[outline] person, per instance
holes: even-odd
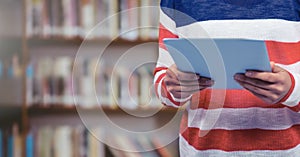
[[[159,38],[159,55],[156,67],[154,71],[154,80],[156,92],[162,103],[167,106],[179,108],[187,103],[180,127],[179,142],[180,156],[184,157],[201,156],[227,157],[238,156],[254,156],[290,157],[300,156],[300,38],[300,0],[294,0],[169,0],[161,0]],[[226,89],[225,101],[221,105],[216,101],[211,101],[214,91],[211,87],[215,81],[197,74],[189,73],[178,70],[166,48],[163,42],[163,38],[206,38],[207,34],[211,38],[229,38],[261,40],[265,41],[271,62],[272,72],[247,71],[243,74],[235,74],[234,79],[244,88],[240,90]],[[202,125],[206,114],[221,111],[217,109],[222,109],[215,124],[209,129]],[[176,11],[192,18],[184,18]],[[201,132],[206,132],[208,133],[200,137]],[[201,30],[205,30],[205,36]]]

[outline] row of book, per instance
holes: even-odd
[[[0,61],[0,79],[8,78],[7,79],[21,78],[22,74],[22,69],[19,57],[18,55],[15,55],[10,58],[2,58]]]
[[[162,156],[167,157],[171,157],[172,153],[167,150],[166,148],[154,149],[158,143],[149,137],[141,136],[130,137],[125,135],[115,134],[111,131],[108,135],[103,128],[96,127],[91,130],[89,130],[82,126],[69,126],[65,125],[63,126],[44,126],[37,128],[31,130],[26,139],[26,151],[27,157],[34,157],[32,156],[41,157],[102,157],[106,156],[125,157],[157,157]],[[100,136],[106,136],[114,143],[103,143]],[[113,144],[113,147],[109,146],[109,144]],[[146,150],[149,148],[154,148],[150,150]]]
[[[26,0],[27,5],[27,33],[29,37],[33,36],[46,37],[59,36],[69,38],[80,36],[84,37],[98,24],[97,28],[87,38],[117,38],[121,33],[121,37],[129,40],[157,38],[158,18],[159,13],[157,7],[160,0],[141,0],[143,1],[135,0]]]
[[[19,131],[19,128],[17,124],[14,124],[12,128],[13,129],[4,128],[6,129],[0,129],[0,157],[21,157],[22,153],[22,137]],[[32,157],[34,156],[30,156],[28,157]]]
[[[142,106],[145,107],[161,107],[161,104],[155,94],[153,86],[153,67],[150,65],[143,66],[131,71],[127,68],[123,66],[114,68],[106,65],[104,62],[98,62],[98,60],[93,58],[86,58],[76,59],[76,65],[72,57],[56,57],[58,58],[45,57],[35,61],[28,65],[26,73],[27,77],[27,90],[26,94],[27,100],[27,104],[32,105],[60,105],[71,106],[75,104],[84,108],[90,108],[99,105],[106,107],[114,108],[118,107],[132,109],[136,109]]]
[[[1,57],[0,62],[0,88],[1,86],[0,93],[0,104],[2,105],[6,104],[7,105],[21,105],[23,101],[23,91],[22,93],[23,85],[22,81],[23,75],[22,64],[20,60],[18,55],[13,55],[8,57]]]

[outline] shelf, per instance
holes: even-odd
[[[34,46],[36,45],[40,46],[55,45],[81,45],[84,40],[84,38],[80,37],[67,38],[63,37],[51,37],[47,38],[37,37],[31,37],[27,39],[29,47],[30,46]],[[94,44],[104,43],[109,42],[111,46],[112,44],[125,45],[135,45],[150,42],[158,42],[158,39],[152,39],[146,40],[140,39],[132,40],[128,40],[120,38],[113,40],[106,38],[98,38],[94,39],[89,39],[85,40],[87,43]]]
[[[8,126],[13,123],[16,122],[18,122],[18,124],[21,120],[22,110],[22,106],[18,105],[0,105],[0,126]]]
[[[31,116],[51,115],[64,115],[69,114],[74,115],[78,114],[78,110],[80,110],[80,112],[91,114],[95,113],[96,114],[100,113],[99,112],[99,108],[98,107],[88,108],[77,108],[73,106],[74,107],[68,107],[61,105],[53,105],[45,106],[39,105],[36,105],[28,107],[28,115]],[[141,114],[145,113],[145,114],[154,112],[158,110],[157,114],[163,114],[167,113],[170,114],[174,114],[179,110],[174,108],[163,107],[162,109],[153,108],[143,109],[136,109],[128,110],[132,113],[137,113]],[[115,114],[120,115],[127,114],[126,112],[119,108],[113,108],[105,107],[107,108],[102,108],[102,109],[106,114],[111,115]]]

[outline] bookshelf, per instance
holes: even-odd
[[[110,128],[106,128],[102,120],[105,116],[111,119],[113,123],[128,130],[139,131],[149,131],[163,126],[176,116],[178,110],[161,106],[158,101],[152,100],[153,107],[144,106],[150,100],[144,96],[149,94],[149,79],[152,83],[151,69],[155,63],[157,55],[157,36],[158,16],[154,16],[157,12],[153,6],[157,6],[159,1],[147,0],[30,0],[2,0],[0,4],[0,20],[6,21],[5,26],[0,28],[0,63],[5,65],[3,69],[0,65],[0,71],[5,73],[1,75],[0,84],[5,90],[0,90],[0,142],[0,156],[20,156],[24,157],[41,156],[79,156],[78,154],[89,156],[134,156],[178,156],[178,144],[176,140],[167,146],[159,149],[141,153],[131,153],[119,150],[97,141],[93,135],[89,134],[83,124],[82,116],[91,119],[91,124],[95,127],[92,129],[108,132]],[[86,98],[82,97],[76,98],[76,103],[70,103],[63,89],[54,94],[50,94],[49,89],[53,87],[45,82],[46,75],[48,81],[57,83],[59,79],[67,80],[71,74],[65,75],[63,70],[74,63],[67,65],[65,63],[78,57],[83,57],[83,63],[77,67],[84,69],[84,62],[92,63],[99,54],[98,50],[106,47],[99,61],[105,62],[104,70],[111,69],[124,69],[117,72],[129,71],[130,80],[133,74],[139,84],[135,85],[136,89],[132,92],[136,105],[130,108],[126,108],[126,104],[133,103],[128,99],[120,99],[101,102],[86,102],[83,106],[78,101]],[[116,141],[121,139],[125,140],[123,145],[146,150],[147,145],[162,145],[156,140],[122,136],[116,133],[108,135]],[[41,83],[38,87],[42,92],[35,102],[30,92],[36,85],[31,84]],[[65,147],[56,142],[53,146],[47,145],[47,141],[64,138]],[[41,73],[42,79],[34,80],[39,64],[44,66]],[[46,69],[60,72],[54,76],[60,76],[51,80],[53,76],[44,73]],[[105,20],[98,28],[94,29],[94,35],[87,35],[92,27],[103,20]],[[46,151],[42,152],[37,145],[44,140],[46,144],[40,147],[44,150],[55,150],[52,154]],[[70,154],[70,151],[62,151],[62,149],[69,150],[85,149],[77,154]],[[84,42],[86,53],[78,55],[78,51]],[[9,77],[6,73],[11,66],[14,77]],[[123,86],[119,85],[117,95],[121,96]],[[129,12],[124,11],[135,7],[144,7],[144,9],[133,9]],[[100,106],[104,112],[100,116],[98,111]],[[178,132],[175,127],[169,130],[174,133]],[[61,69],[50,69],[60,64]],[[123,15],[116,15],[119,11],[123,11]],[[65,137],[71,138],[75,146]],[[79,141],[92,146],[81,145]],[[118,85],[123,78],[118,77]],[[141,89],[140,84],[148,86]],[[83,139],[74,138],[75,134]],[[16,55],[19,61],[13,61]],[[52,136],[43,136],[49,132]],[[67,88],[66,81],[62,85]],[[53,64],[46,64],[46,68],[44,63],[48,62]],[[124,73],[117,73],[119,77]],[[103,82],[107,85],[112,82]],[[110,17],[109,21],[104,19]],[[124,106],[115,105],[119,103]],[[103,74],[98,74],[98,78]],[[100,151],[96,151],[97,147]]]

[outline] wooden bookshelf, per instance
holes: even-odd
[[[81,112],[93,115],[98,113],[99,108],[95,107],[91,108],[77,108],[71,105],[71,107],[67,107],[61,104],[35,105],[30,106],[26,102],[27,87],[26,68],[30,62],[35,56],[31,54],[31,50],[37,47],[43,49],[44,47],[51,48],[70,46],[77,48],[84,42],[94,45],[108,43],[110,47],[117,49],[121,47],[129,47],[129,48],[145,43],[154,43],[158,44],[158,39],[149,36],[143,37],[138,37],[132,40],[121,38],[114,39],[98,37],[91,39],[84,40],[84,38],[80,36],[71,37],[67,37],[63,35],[52,35],[44,37],[38,35],[28,36],[27,21],[28,10],[27,1],[23,0],[18,0],[11,2],[8,0],[4,3],[12,3],[22,9],[18,15],[22,24],[20,25],[21,29],[21,33],[20,37],[10,36],[5,37],[5,40],[1,41],[4,44],[16,43],[20,44],[22,71],[22,76],[21,81],[22,91],[22,102],[19,104],[0,104],[0,127],[11,127],[13,123],[18,123],[21,131],[22,141],[22,157],[26,157],[26,137],[29,132],[31,127],[35,125],[31,121],[32,118],[37,118],[44,116],[54,116],[62,117],[66,116],[75,117],[78,113],[78,109]],[[152,113],[159,117],[155,119],[160,122],[168,121],[164,116],[171,117],[181,110],[164,107],[160,109],[152,108],[139,108],[130,110],[131,113],[140,115]],[[124,117],[126,124],[126,117],[129,117],[127,112],[119,108],[103,108],[104,114],[115,116]],[[47,56],[48,54],[41,51],[40,54]],[[48,118],[45,122],[46,125],[48,121],[52,121]],[[14,7],[13,6],[9,12],[13,12]],[[155,56],[155,50],[151,50]],[[112,154],[106,154],[106,156],[110,156]],[[147,0],[152,3],[152,0]],[[146,3],[144,1],[139,3]],[[139,57],[146,57],[142,55]],[[74,54],[75,52],[69,52]]]
[[[59,37],[41,38],[37,37],[34,37],[27,39],[28,45],[29,47],[40,46],[54,46],[52,45],[59,46],[71,45],[78,46],[85,42],[90,44],[109,43],[109,45],[119,45],[123,46],[130,45],[136,45],[140,44],[153,42],[154,43],[158,43],[158,39],[151,39],[145,40],[141,39],[133,40],[128,40],[120,38],[113,40],[105,38],[91,39],[86,39],[86,40],[80,37],[70,38]]]
[[[78,114],[78,109],[81,112],[92,114],[94,113],[97,114],[99,113],[100,107],[86,108],[75,107],[73,106],[67,107],[63,105],[62,105],[55,104],[47,106],[37,105],[29,107],[28,108],[28,115],[29,117],[33,116],[48,115],[60,115],[69,114],[67,115],[74,114]],[[123,110],[119,108],[113,108],[105,107],[100,109],[106,114],[125,114],[127,113]],[[148,114],[146,113],[151,113],[158,110],[159,109],[153,108],[149,108],[145,109],[141,108],[139,109],[130,109],[129,111],[134,114],[135,113],[144,114],[142,113]],[[164,107],[158,111],[157,114],[174,114],[179,110],[177,109],[167,107]]]
[[[22,106],[20,104],[16,105],[15,104],[11,104],[9,105],[1,105],[0,108],[0,127],[10,127],[12,123],[16,123],[21,124],[22,119],[21,115],[22,111]]]

